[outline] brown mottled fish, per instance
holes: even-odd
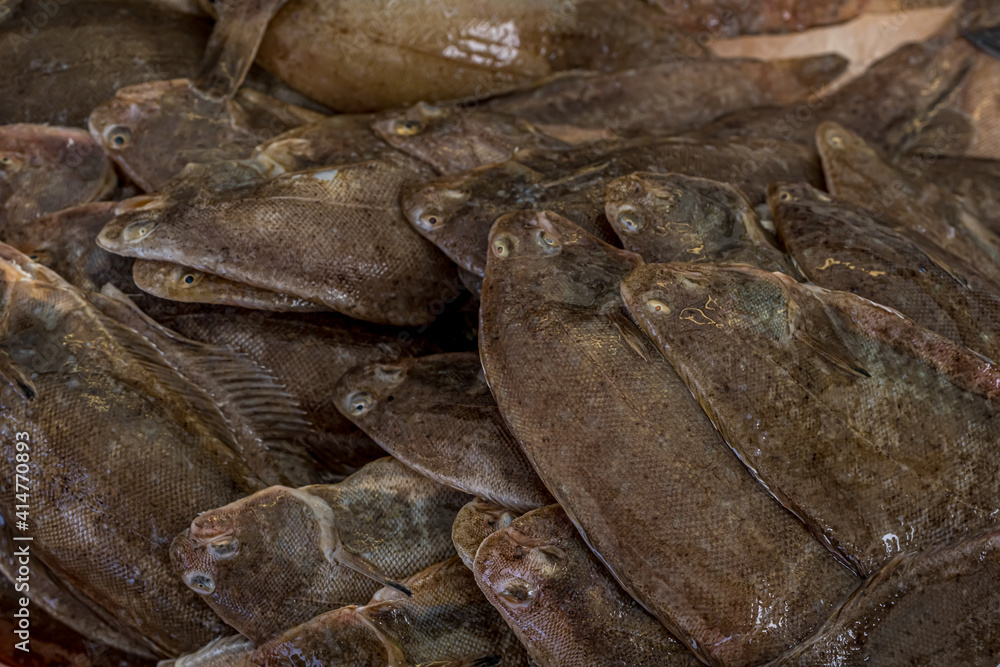
[[[732,448],[768,490],[861,573],[869,576],[900,551],[929,547],[996,523],[1000,480],[995,473],[1000,459],[995,443],[1000,432],[1000,371],[971,351],[923,328],[894,310],[851,294],[798,283],[786,276],[749,267],[676,264],[641,266],[621,284],[628,308],[671,363]]]
[[[88,124],[92,136],[130,179],[147,192],[158,190],[188,163],[248,158],[259,144],[295,127],[320,120],[322,115],[284,102],[247,88],[240,89],[234,97],[217,100],[207,99],[193,89],[187,79],[143,83],[119,89],[113,98],[104,102],[89,115]]]
[[[108,224],[97,239],[102,247],[117,254],[176,263],[238,282],[322,304],[357,319],[402,326],[423,324],[433,319],[432,304],[454,290],[457,278],[450,262],[409,226],[399,210],[399,192],[405,184],[430,170],[413,159],[399,154],[365,162],[282,174],[267,180],[257,179],[187,198],[179,191],[138,199]],[[177,181],[190,177],[187,171],[178,174]]]
[[[991,529],[936,548],[898,555],[861,586],[831,617],[815,636],[805,641],[774,663],[774,667],[810,667],[816,665],[862,665],[876,667],[893,667],[897,665],[961,665],[971,667],[995,667],[1000,658],[1000,535],[998,528]]]
[[[867,209],[891,226],[915,233],[941,248],[965,259],[1000,286],[1000,236],[988,229],[961,200],[925,178],[914,179],[904,173],[875,148],[869,145],[858,135],[834,123],[826,122],[818,126],[816,140],[828,186],[831,193],[849,202]]]
[[[384,109],[426,101],[482,99],[527,86],[559,72],[575,69],[609,71],[680,57],[691,60],[707,57],[705,46],[681,32],[657,9],[633,0],[511,0],[500,4],[486,0],[466,0],[431,6],[402,4],[389,0],[345,0],[337,3],[323,0],[230,0],[204,5],[218,17],[201,71],[199,87],[217,98],[235,90],[256,52],[257,62],[300,91],[341,113]]]
[[[549,667],[585,667],[593,664],[594,656],[605,656],[618,664],[672,667],[695,667],[704,664],[634,600],[627,595],[580,537],[570,520],[558,505],[550,505],[517,518],[507,527],[498,530],[484,540],[476,555],[473,570],[480,588],[524,645],[535,663]]]
[[[0,352],[0,401],[3,471],[0,475],[0,512],[6,517],[14,516],[14,465],[18,432],[26,433],[31,450],[32,512],[32,557],[79,590],[95,613],[154,655],[169,657],[196,649],[226,630],[223,622],[174,576],[169,563],[169,543],[199,511],[231,502],[264,486],[234,452],[232,428],[210,395],[172,367],[156,347],[132,329],[113,320],[91,304],[83,292],[7,246],[0,246],[4,298]]]
[[[795,259],[796,265],[811,282],[828,289],[850,292],[895,309],[924,327],[965,345],[991,359],[1000,359],[1000,293],[992,283],[964,261],[882,225],[863,210],[838,201],[808,185],[774,184],[770,198],[782,242]]]
[[[457,352],[358,367],[344,374],[334,388],[337,408],[391,454],[417,471],[441,483],[511,509],[525,511],[551,503],[551,497],[506,427],[484,377],[478,352]]]
[[[202,513],[172,542],[171,553],[176,573],[225,620],[244,635],[260,643],[319,614],[344,605],[362,603],[381,587],[390,584],[407,593],[407,588],[396,582],[452,555],[451,529],[456,513],[470,498],[420,475],[389,456],[372,462],[339,484],[309,486],[297,489],[276,485],[221,508]]]
[[[305,312],[328,311],[328,307],[307,300],[233,281],[177,264],[153,260],[135,259],[132,276],[136,286],[148,293],[166,299],[183,302],[208,303],[279,312]]]
[[[609,243],[616,239],[604,213],[603,191],[607,181],[639,171],[677,172],[735,183],[744,189],[752,204],[764,201],[768,184],[794,173],[795,178],[817,183],[821,177],[818,164],[811,151],[799,145],[766,140],[734,138],[724,140],[661,138],[588,146],[562,151],[524,151],[505,163],[481,168],[456,176],[446,176],[403,190],[402,207],[413,226],[461,267],[478,275],[483,275],[488,247],[487,239],[491,225],[501,215],[526,208],[553,210]]]
[[[485,165],[509,160],[520,150],[535,148],[556,150],[569,147],[567,143],[548,135],[530,123],[513,115],[477,109],[440,107],[422,103],[405,110],[383,114],[372,125],[375,132],[391,145],[429,164],[441,174],[456,174]]]
[[[621,280],[643,261],[635,254],[606,245],[555,213],[521,213],[499,219],[491,232],[490,255],[483,290],[480,341],[485,374],[507,424],[539,474],[591,548],[626,590],[708,665],[752,665],[773,658],[816,630],[831,610],[855,586],[858,579],[758,484],[728,447],[672,368],[627,316],[619,290]]]
[[[639,172],[615,180],[607,184],[604,195],[606,216],[626,249],[638,254],[650,263],[675,262],[747,263],[763,269],[797,275],[790,260],[774,247],[753,208],[739,188],[721,182],[675,174],[643,173]]]
[[[456,556],[412,576],[405,582],[413,596],[407,597],[393,589],[382,589],[364,606],[352,606],[330,611],[284,633],[259,647],[244,664],[256,667],[283,663],[292,654],[301,664],[348,667],[528,667],[528,655],[495,609],[483,597],[471,573]]]
[[[508,527],[515,518],[522,514],[481,499],[477,498],[464,506],[457,514],[452,530],[452,540],[456,550],[463,563],[471,570],[479,547],[485,538],[497,531]]]
[[[43,214],[109,197],[117,186],[117,178],[112,165],[100,148],[86,132],[76,129],[24,124],[0,126],[0,234],[4,242],[10,242],[22,227],[27,227],[32,220]]]
[[[830,54],[789,60],[723,59],[662,62],[639,68],[600,74],[591,73],[559,78],[533,89],[497,98],[486,103],[485,108],[514,115],[544,127],[551,124],[603,129],[612,135],[667,134],[695,128],[730,113],[751,108],[802,102],[838,77],[846,68],[847,60],[838,55]]]
[[[1000,160],[983,160],[968,158],[942,157],[929,159],[924,156],[908,156],[898,162],[903,171],[916,168],[929,179],[961,199],[963,204],[984,224],[996,234],[1000,234]]]

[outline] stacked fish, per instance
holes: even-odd
[[[981,665],[1000,664],[1000,117],[1000,7],[987,0],[964,0],[930,40],[905,44],[844,84],[845,59],[834,54],[782,60],[718,59],[699,38],[808,29],[902,3],[591,0],[287,1],[23,0],[0,6],[0,90],[0,495],[0,665],[232,667],[267,665],[442,667]]]

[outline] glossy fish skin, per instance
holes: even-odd
[[[388,364],[377,364],[355,368],[341,376],[334,389],[339,410],[391,454],[420,473],[446,485],[514,510],[526,511],[551,503],[551,497],[506,427],[483,375],[479,355],[473,351],[404,359]]]
[[[860,587],[817,634],[774,663],[774,667],[808,666],[822,664],[889,666],[905,664],[964,665],[971,667],[993,667],[1000,658],[1000,624],[997,582],[1000,578],[1000,535],[995,527],[983,532],[934,549],[897,556]]]
[[[606,656],[621,665],[697,667],[703,663],[636,602],[626,594],[581,538],[565,513],[558,505],[550,505],[517,518],[506,528],[497,531],[484,540],[476,556],[473,571],[480,588],[518,637],[536,663],[548,667],[582,667],[593,664],[594,656]]]
[[[1000,483],[994,474],[1000,457],[994,445],[1000,426],[1000,372],[971,351],[921,327],[896,312],[855,295],[800,284],[787,277],[746,266],[674,265],[649,265],[633,272],[621,286],[627,305],[678,372],[728,442],[764,485],[861,573],[868,576],[899,551],[930,547],[993,524]]]
[[[869,210],[891,226],[914,232],[947,251],[964,258],[1000,286],[1000,237],[985,227],[957,198],[924,179],[911,179],[859,136],[833,123],[822,123],[817,130],[816,140],[830,193]]]
[[[431,353],[438,350],[424,338],[411,331],[401,331],[375,326],[333,314],[298,316],[239,311],[234,313],[214,312],[181,315],[167,321],[171,328],[192,339],[226,347],[246,356],[269,371],[303,407],[312,426],[302,440],[316,458],[318,467],[327,474],[341,476],[352,473],[366,463],[386,454],[382,449],[338,411],[331,386],[348,369],[360,364],[395,361],[398,357]],[[331,478],[323,481],[330,483],[338,479]]]
[[[169,559],[169,542],[199,510],[233,501],[262,487],[226,443],[233,435],[209,396],[169,366],[149,342],[101,313],[85,299],[83,293],[4,245],[3,286],[6,295],[2,353],[3,457],[11,474],[0,477],[0,512],[13,517],[15,432],[29,432],[31,445],[32,512],[46,519],[32,524],[32,557],[85,595],[94,610],[156,655],[171,656],[195,649],[225,630],[223,622],[171,573]]]
[[[177,264],[152,260],[136,259],[133,266],[133,279],[137,287],[150,294],[169,300],[197,303],[209,303],[278,312],[305,312],[328,311],[327,307],[292,296],[263,289],[232,281]]]
[[[559,78],[530,90],[503,96],[485,103],[486,108],[512,114],[539,125],[554,124],[603,129],[615,135],[665,134],[695,128],[730,113],[750,108],[788,104],[803,101],[839,76],[848,64],[842,56],[831,54],[797,59],[764,61],[753,59],[727,59],[663,62],[640,68],[603,74],[593,74]]]
[[[317,664],[329,667],[381,667],[385,665],[438,667],[476,667],[481,664],[503,667],[529,667],[527,655],[494,608],[483,598],[471,573],[456,556],[416,574],[405,582],[414,595],[408,598],[392,588],[381,589],[365,606],[341,608],[321,615],[300,626],[289,630],[258,648],[244,664],[256,667],[286,663],[290,654],[303,664]],[[499,656],[499,661],[486,657]]]
[[[834,605],[856,585],[856,579],[752,478],[726,445],[679,378],[626,315],[619,291],[619,281],[642,261],[637,255],[604,244],[556,214],[523,212],[499,219],[491,232],[491,253],[483,289],[480,342],[486,377],[508,425],[539,474],[590,545],[626,589],[675,635],[709,664],[748,665],[776,656],[817,628]]]
[[[433,320],[432,304],[455,293],[458,282],[453,267],[444,256],[412,230],[398,210],[399,189],[428,169],[409,157],[391,155],[367,162],[289,173],[201,195],[201,199],[176,198],[169,192],[121,213],[104,228],[97,240],[102,247],[118,254],[177,263],[238,282],[320,303],[357,319],[400,326],[416,326]],[[212,248],[228,248],[228,253],[207,252]]]
[[[459,557],[469,570],[473,570],[476,554],[483,540],[499,530],[505,529],[521,514],[484,500],[477,498],[464,506],[457,515],[452,530],[452,540]]]
[[[663,138],[653,140],[645,139],[577,148],[562,152],[525,151],[506,163],[480,168],[459,176],[441,177],[417,187],[406,188],[401,201],[404,212],[415,228],[462,268],[483,276],[487,253],[489,228],[500,215],[527,208],[553,210],[609,243],[616,239],[604,214],[604,184],[615,178],[652,168],[732,182],[743,188],[753,204],[764,200],[768,183],[795,174],[794,178],[817,183],[821,177],[818,163],[808,150],[798,145],[752,139],[707,140],[703,139]]]
[[[456,174],[485,165],[509,160],[517,151],[532,148],[555,150],[569,147],[566,143],[548,135],[523,119],[508,114],[472,109],[439,107],[420,103],[406,110],[383,114],[372,125],[374,131],[387,142],[402,151],[429,164],[440,174]]]
[[[782,241],[807,279],[821,287],[853,293],[897,310],[922,326],[993,359],[1000,359],[1000,295],[990,281],[964,262],[942,253],[928,255],[921,243],[881,225],[862,210],[848,206],[809,186],[781,184],[773,187],[770,200]]]
[[[201,514],[172,542],[171,555],[176,573],[233,627],[259,644],[330,609],[363,602],[383,585],[359,568],[397,582],[453,554],[450,530],[456,514],[469,497],[423,477],[388,456],[372,462],[340,484],[307,486],[297,490],[276,485],[234,503]]]
[[[291,0],[270,20],[256,61],[295,88],[338,111],[354,113],[443,100],[478,100],[527,86],[558,72],[575,69],[609,71],[679,57],[689,60],[707,57],[706,48],[680,33],[662,13],[644,3],[620,0],[514,0],[500,4],[488,0],[450,1],[441,5],[401,4],[388,0],[355,0],[336,2],[321,0]]]
[[[242,89],[232,98],[213,100],[206,98],[193,89],[186,78],[138,84],[118,90],[113,98],[102,103],[88,117],[88,126],[92,136],[134,182],[147,192],[158,190],[188,163],[248,158],[259,144],[297,126],[321,120],[323,115],[299,108],[249,89]]]
[[[43,214],[109,197],[117,184],[117,177],[110,162],[85,132],[76,129],[24,124],[0,126],[0,233],[6,242],[34,219]]]
[[[661,174],[640,172],[609,182],[605,190],[605,211],[609,221],[627,250],[634,252],[650,263],[678,262],[745,263],[765,269],[796,275],[790,260],[772,245],[756,214],[744,195],[735,187],[715,181],[676,174]]]

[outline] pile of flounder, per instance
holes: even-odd
[[[0,6],[0,567],[0,665],[215,667],[301,665],[385,667],[997,665],[1000,661],[1000,83],[1000,7],[990,0],[963,0],[931,39],[903,45],[845,84],[846,59],[834,54],[781,60],[719,59],[701,38],[802,30],[906,6],[902,2],[609,0],[265,1],[14,0]],[[30,652],[21,651],[14,609],[30,609]]]

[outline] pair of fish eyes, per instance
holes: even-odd
[[[223,559],[231,558],[237,554],[239,550],[240,544],[238,539],[234,537],[229,537],[224,539],[210,543],[209,547],[215,557]]]
[[[121,125],[111,126],[105,130],[104,135],[107,143],[111,148],[120,149],[126,147],[131,141],[132,136],[129,128]]]
[[[546,254],[555,254],[561,251],[562,245],[554,236],[543,230],[539,230],[535,237],[537,243]],[[497,238],[493,241],[492,248],[495,255],[501,259],[505,259],[509,257],[514,244],[509,236],[504,235]]]
[[[420,133],[424,128],[422,121],[412,120],[401,120],[403,121],[398,121],[394,124],[393,131],[399,136],[412,136]]]

